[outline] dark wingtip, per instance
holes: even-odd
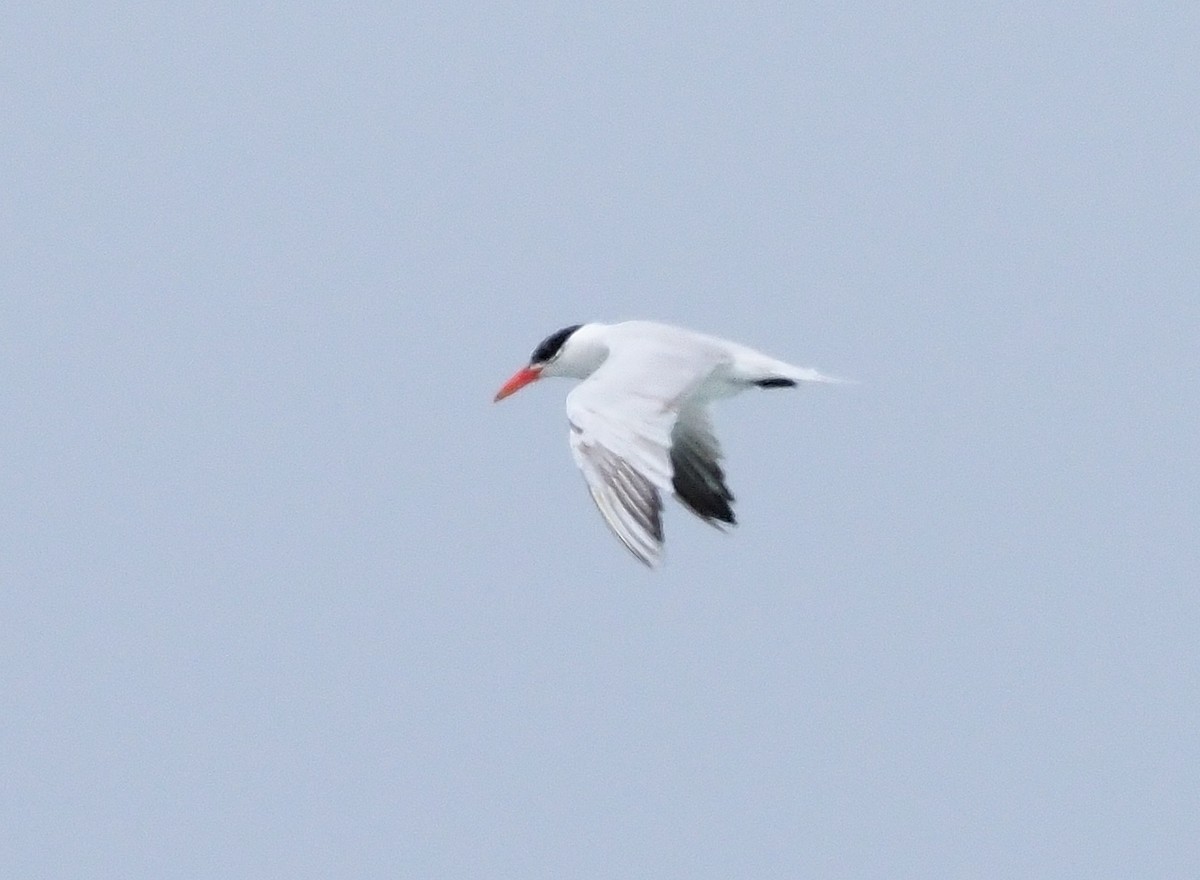
[[[794,380],[783,377],[772,377],[764,379],[758,380],[753,383],[761,388],[772,388],[795,387],[798,383]]]
[[[671,461],[674,469],[673,486],[676,496],[685,506],[702,519],[713,524],[720,522],[736,526],[736,520],[731,504],[735,500],[724,481],[724,474],[717,462],[699,457],[686,455],[684,445],[675,445],[671,451]]]

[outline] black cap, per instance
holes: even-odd
[[[573,325],[557,331],[546,338],[535,348],[530,359],[531,364],[545,363],[554,358],[570,336],[583,325]]]

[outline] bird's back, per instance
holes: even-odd
[[[667,324],[640,320],[611,325],[611,343],[614,356],[626,345],[655,350],[663,360],[686,359],[696,366],[698,384],[696,391],[700,397],[711,399],[729,396],[753,385],[765,387],[780,386],[806,381],[820,381],[820,374],[785,362],[743,344]]]

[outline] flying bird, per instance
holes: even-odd
[[[813,370],[797,367],[736,343],[653,321],[632,321],[614,324],[590,323],[566,327],[548,336],[534,349],[528,365],[518,370],[494,395],[497,402],[540,378],[557,376],[584,380],[566,396],[571,451],[596,505],[612,532],[636,558],[652,568],[662,560],[662,493],[670,493],[697,517],[719,528],[736,523],[721,461],[722,453],[712,427],[708,404],[752,387],[769,389],[842,381]]]

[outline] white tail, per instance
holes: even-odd
[[[789,366],[789,370],[781,375],[800,383],[850,384],[856,384],[855,380],[832,376],[824,374],[814,369]]]

